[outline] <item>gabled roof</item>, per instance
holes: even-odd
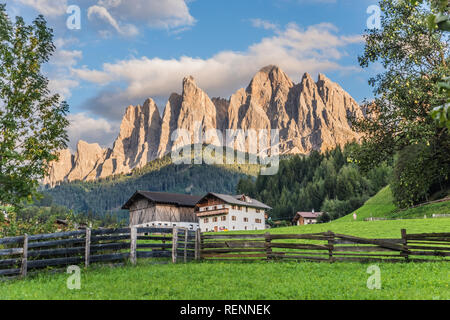
[[[186,207],[195,207],[196,203],[203,197],[199,196],[196,196],[184,194],[172,193],[157,192],[143,191],[136,191],[133,195],[122,207],[122,209],[129,209],[133,202],[141,198],[145,198],[153,202],[161,204],[172,204],[177,206]]]
[[[293,220],[296,221],[301,217],[306,218],[312,219],[316,219],[317,218],[323,214],[322,212],[297,212]]]
[[[251,197],[245,196],[250,201],[248,202],[240,200],[244,195],[230,195],[215,193],[209,193],[206,196],[202,197],[199,201],[208,196],[209,195],[211,195],[220,199],[229,204],[243,206],[271,210],[272,208],[261,202],[255,199],[249,198]]]

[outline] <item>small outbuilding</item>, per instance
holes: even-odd
[[[293,219],[293,224],[296,225],[300,225],[315,224],[317,223],[317,219],[324,213],[322,212],[314,212],[314,210],[310,212],[297,212]]]
[[[130,226],[147,227],[181,227],[195,230],[199,228],[198,218],[195,212],[196,203],[203,197],[183,194],[143,191],[136,191],[133,195],[121,208],[125,210],[129,210],[130,216],[129,218]]]

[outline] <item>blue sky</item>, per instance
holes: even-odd
[[[314,78],[320,72],[337,82],[359,102],[373,96],[366,80],[377,70],[363,70],[358,65],[357,58],[363,51],[364,45],[362,37],[369,16],[366,12],[370,5],[377,4],[375,0],[126,0],[7,0],[7,8],[11,16],[21,15],[29,22],[39,13],[44,14],[55,33],[56,53],[45,69],[54,91],[62,94],[69,104],[71,125],[69,132],[72,149],[79,139],[109,147],[117,135],[121,117],[127,106],[141,104],[147,96],[155,99],[162,113],[167,97],[173,92],[181,92],[182,77],[192,74],[197,82],[211,97],[218,96],[227,98],[239,88],[247,86],[254,74],[267,64],[278,64],[295,82],[299,82],[304,72],[310,72]],[[65,12],[69,5],[78,5],[81,13],[81,30],[69,30],[65,23],[70,15]]]

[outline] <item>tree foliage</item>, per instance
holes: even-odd
[[[296,212],[301,211],[321,210],[328,213],[327,217],[334,219],[350,213],[361,206],[369,197],[373,195],[386,185],[391,175],[391,168],[386,165],[379,166],[371,170],[364,176],[355,164],[349,162],[350,158],[348,156],[352,148],[357,148],[357,145],[349,145],[343,150],[339,147],[324,154],[314,151],[308,156],[295,156],[281,161],[278,173],[272,176],[258,176],[256,180],[250,177],[241,179],[237,186],[237,192],[247,194],[267,204],[273,208],[269,215],[274,219],[282,219],[291,220]]]
[[[50,195],[56,204],[63,205],[77,213],[87,214],[97,219],[103,220],[113,213],[120,218],[128,219],[128,211],[121,211],[122,205],[138,190],[169,192],[202,195],[212,192],[231,194],[235,191],[238,181],[245,176],[238,168],[232,170],[230,165],[225,166],[205,165],[177,165],[166,162],[164,158],[150,162],[146,168],[138,170],[129,175],[124,175],[88,182],[65,182],[55,187],[44,190],[44,194]]]
[[[413,6],[419,6],[427,3],[432,10],[426,18],[426,22],[431,33],[442,31],[450,32],[450,2],[447,0],[406,0]],[[447,99],[446,103],[442,105],[433,108],[431,115],[437,122],[442,127],[446,126],[450,131],[450,76],[443,77],[437,84],[440,92],[446,95]]]
[[[354,121],[355,128],[365,135],[362,147],[352,155],[363,170],[367,170],[388,159],[392,159],[397,152],[402,152],[399,161],[403,159],[407,148],[413,145],[419,145],[423,148],[421,152],[412,154],[408,159],[410,169],[415,166],[415,170],[406,170],[407,166],[397,162],[395,188],[395,196],[397,204],[402,207],[408,206],[424,199],[437,185],[443,188],[449,185],[450,159],[449,130],[435,122],[430,114],[434,107],[445,105],[449,96],[437,85],[449,72],[449,37],[441,30],[430,32],[429,27],[430,7],[410,4],[408,1],[382,0],[380,6],[383,13],[380,29],[367,30],[365,37],[366,43],[364,54],[359,59],[360,65],[366,68],[375,63],[381,64],[385,71],[370,79],[369,83],[373,86],[376,98],[374,102],[367,105],[368,118]],[[432,180],[425,183],[420,183],[420,187],[407,189],[399,186],[411,186],[410,182],[415,179],[414,172],[426,172]]]
[[[0,204],[19,205],[24,199],[33,197],[39,182],[47,173],[47,164],[51,161],[56,159],[56,151],[66,147],[67,135],[65,130],[68,125],[66,117],[68,110],[67,104],[63,102],[58,94],[51,94],[48,88],[49,80],[42,74],[41,65],[47,62],[54,50],[52,30],[47,27],[45,19],[41,16],[35,19],[31,25],[27,25],[22,18],[18,16],[13,23],[6,13],[4,4],[0,4]]]

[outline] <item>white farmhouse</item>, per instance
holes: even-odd
[[[196,204],[195,211],[199,220],[200,228],[202,232],[215,232],[226,231],[249,230],[265,230],[265,225],[266,211],[272,208],[259,201],[251,198],[245,195],[228,195],[213,193],[209,193]]]

